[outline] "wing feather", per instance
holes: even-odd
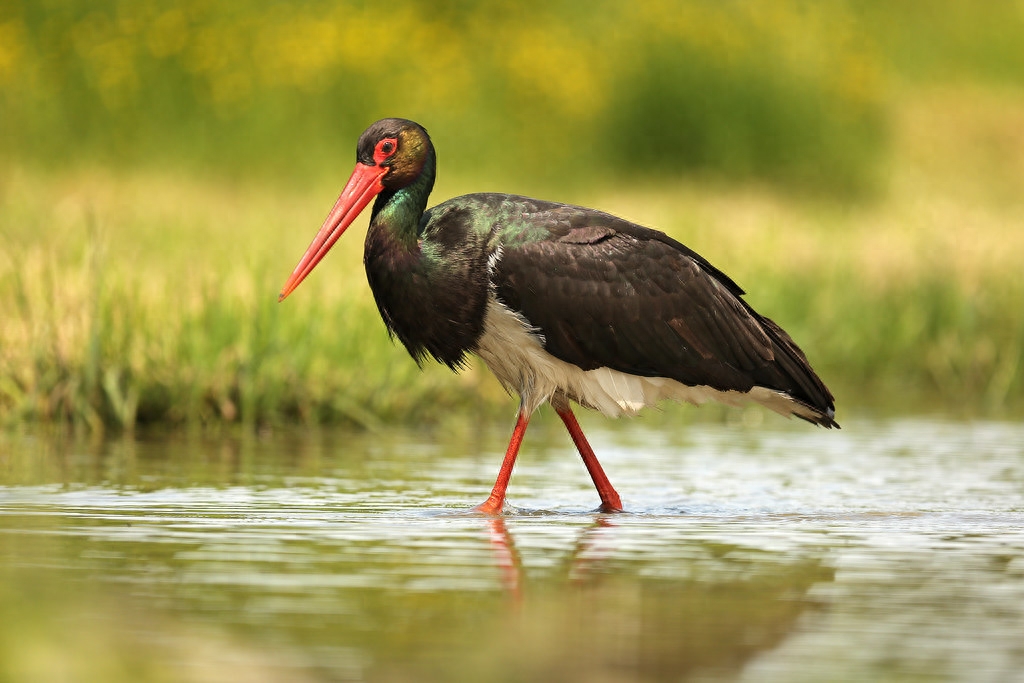
[[[501,302],[521,315],[543,335],[546,351],[585,370],[606,367],[633,375],[670,378],[691,386],[708,386],[721,391],[748,391],[756,385],[782,392],[823,414],[830,423],[834,404],[830,393],[810,367],[802,352],[779,326],[756,313],[741,297],[743,290],[696,253],[662,234],[594,210],[536,203],[535,212],[521,218],[547,228],[540,238],[501,244],[501,258],[491,273],[494,290]]]

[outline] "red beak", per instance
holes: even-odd
[[[358,163],[330,213],[283,288],[279,296],[279,302],[284,300],[307,276],[333,246],[347,228],[376,195],[383,190],[382,180],[388,169],[388,167]]]

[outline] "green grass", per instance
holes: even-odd
[[[94,430],[150,424],[349,424],[379,430],[392,423],[440,423],[452,415],[484,417],[510,414],[515,404],[479,364],[459,376],[430,363],[421,372],[402,348],[389,341],[365,282],[361,261],[361,227],[354,226],[307,282],[282,305],[275,296],[332,202],[338,187],[326,184],[301,191],[254,182],[208,182],[177,173],[119,175],[99,169],[61,173],[8,166],[0,175],[0,410],[3,421],[66,421]],[[1002,120],[1009,135],[1024,101],[970,99],[973,105],[953,107],[961,95],[920,96],[904,108],[899,135],[900,162],[891,167],[891,193],[873,202],[849,204],[784,194],[752,186],[682,183],[546,196],[601,208],[668,231],[707,257],[746,287],[751,304],[789,330],[837,396],[839,418],[859,411],[939,409],[977,415],[1013,414],[1024,408],[1024,280],[1019,265],[1024,257],[1024,194],[1009,191],[1020,178],[997,176],[991,149],[967,153],[974,135],[990,135]],[[477,188],[477,183],[452,181],[443,171],[434,201]],[[963,145],[936,157],[936,141],[955,138]],[[936,121],[935,110],[959,112]]]
[[[404,115],[426,123],[438,146],[442,178],[434,201],[468,191],[505,190],[598,207],[668,231],[703,254],[745,286],[755,307],[790,330],[837,395],[839,410],[933,407],[977,414],[1003,414],[1024,408],[1021,366],[1024,241],[1023,51],[1024,15],[1016,3],[997,3],[981,11],[968,3],[779,3],[649,2],[638,8],[564,0],[505,7],[448,3],[426,12],[419,3],[358,4],[311,1],[287,7],[265,0],[222,3],[13,2],[0,7],[0,421],[66,421],[93,430],[151,424],[345,423],[376,430],[395,422],[437,423],[450,414],[507,414],[513,404],[479,366],[457,377],[431,364],[422,371],[388,340],[363,278],[358,227],[284,306],[275,295],[330,206],[353,158],[354,136],[379,115]]]
[[[250,424],[279,420],[354,423],[373,428],[383,421],[441,413],[451,404],[470,405],[474,400],[464,378],[454,383],[436,368],[422,376],[401,350],[390,344],[363,281],[358,236],[339,247],[324,270],[328,277],[315,277],[285,305],[277,305],[276,294],[319,220],[319,206],[330,203],[330,194],[283,198],[252,187],[240,194],[222,186],[211,188],[177,178],[120,179],[91,174],[68,179],[8,174],[3,212],[4,258],[0,263],[3,325],[0,361],[0,408],[8,420],[68,420],[99,429],[106,425],[132,426],[137,423],[205,423],[234,420]]]

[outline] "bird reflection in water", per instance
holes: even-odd
[[[568,547],[561,563],[537,563],[538,555],[559,551],[529,543],[529,526],[534,518],[496,517],[481,520],[480,532],[490,545],[502,592],[509,597],[506,608],[492,611],[492,622],[475,618],[456,638],[471,640],[474,653],[488,662],[488,672],[512,670],[540,672],[538,680],[608,680],[608,672],[623,672],[623,680],[677,680],[705,674],[714,679],[729,679],[751,666],[760,666],[760,657],[780,647],[822,608],[811,588],[835,581],[834,571],[817,557],[788,557],[726,542],[696,522],[692,532],[672,542],[649,525],[615,515],[597,514]],[[650,541],[664,550],[651,555],[636,550]]]
[[[613,549],[598,543],[603,533],[615,526],[610,517],[604,514],[598,514],[590,525],[584,528],[578,537],[566,560],[567,568],[564,574],[571,582],[584,582],[604,560],[610,556]],[[522,600],[523,569],[521,556],[516,548],[514,539],[507,526],[504,517],[488,517],[486,521],[488,538],[493,552],[495,564],[498,569],[502,586],[517,603]]]

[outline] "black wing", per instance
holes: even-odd
[[[521,218],[546,227],[545,238],[519,242],[502,240],[501,251],[491,275],[499,300],[522,315],[543,335],[547,352],[587,370],[604,366],[634,375],[668,377],[688,385],[746,392],[756,385],[779,391],[821,413],[820,425],[835,426],[833,398],[791,338],[771,320],[762,317],[741,299],[742,289],[690,249],[666,235],[589,209],[537,202],[537,212]]]

